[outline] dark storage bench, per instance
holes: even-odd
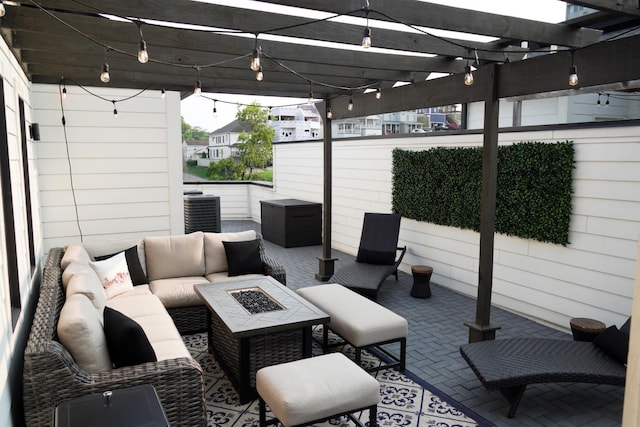
[[[322,244],[322,204],[293,199],[277,200],[261,201],[261,225],[263,238],[286,248],[291,247],[318,245]]]

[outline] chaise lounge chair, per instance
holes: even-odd
[[[361,237],[356,262],[340,268],[334,274],[328,282],[340,284],[370,298],[375,301],[379,290],[386,278],[393,273],[398,280],[397,269],[406,251],[406,247],[397,247],[398,243],[401,215],[397,214],[365,213]],[[401,252],[396,260],[397,251]]]
[[[479,342],[462,345],[460,351],[462,355],[481,382],[488,391],[499,390],[511,405],[507,417],[513,418],[528,384],[559,382],[577,382],[616,385],[624,385],[626,372],[625,365],[598,346],[591,342],[541,338],[513,338]]]

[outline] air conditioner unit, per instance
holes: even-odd
[[[189,194],[185,194],[183,198],[184,202],[184,213],[185,233],[191,233],[196,231],[211,232],[221,232],[220,196]]]

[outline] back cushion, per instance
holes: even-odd
[[[209,274],[228,271],[228,265],[223,241],[243,241],[254,240],[257,236],[255,230],[247,230],[247,231],[228,233],[204,233],[204,249],[206,269],[205,270],[205,274]]]
[[[70,264],[63,272],[62,277],[63,286],[66,292],[67,299],[72,295],[77,293],[85,295],[93,304],[96,309],[103,309],[106,304],[106,299],[104,290],[101,281],[93,269],[88,265],[75,262]]]
[[[160,237],[145,237],[144,242],[147,276],[150,281],[160,279],[190,276],[204,276],[205,268],[204,269],[203,232],[195,232],[187,235],[164,236]]]
[[[81,294],[74,294],[67,299],[60,313],[57,329],[59,340],[69,352],[80,367],[91,373],[107,371],[112,369],[112,365],[108,350],[102,323],[102,313],[96,309],[86,296]]]
[[[61,268],[64,270],[69,264],[73,262],[77,262],[81,263],[88,264],[91,259],[89,255],[83,246],[79,244],[70,244],[65,247],[65,252],[61,261]]]

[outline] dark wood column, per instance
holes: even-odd
[[[331,103],[327,98],[324,110],[323,131],[324,135],[323,146],[323,171],[324,179],[323,184],[324,188],[323,207],[322,256],[318,258],[319,262],[319,271],[315,276],[317,280],[326,281],[330,279],[334,272],[334,265],[336,258],[331,258],[331,249],[332,185],[332,141],[331,120],[326,113],[331,109]]]
[[[499,327],[490,323],[493,269],[493,262],[496,206],[497,180],[498,128],[499,109],[498,88],[498,69],[494,64],[489,73],[490,79],[487,95],[485,99],[484,121],[483,156],[481,206],[480,241],[479,268],[476,315],[475,322],[465,323],[469,328],[469,342],[481,341],[495,339],[495,332]]]

